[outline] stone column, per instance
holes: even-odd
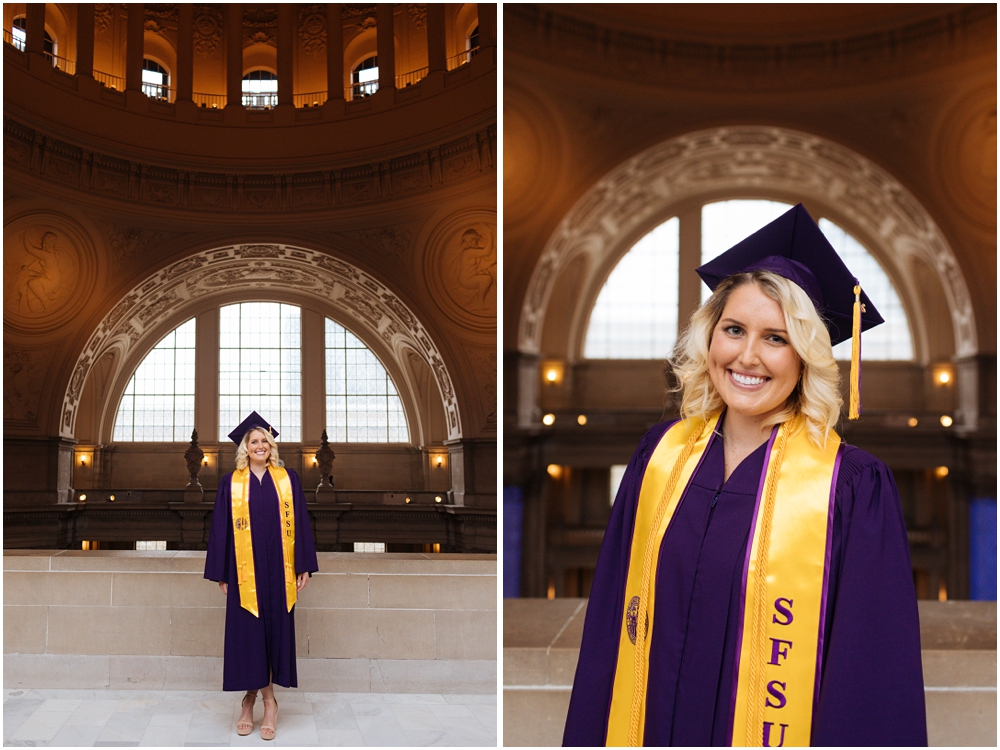
[[[484,49],[490,47],[495,47],[497,42],[497,3],[478,3],[479,37],[479,42],[480,48]]]
[[[327,4],[327,56],[328,100],[344,100],[344,65],[342,4]]]
[[[45,17],[46,5],[42,3],[26,3],[26,32],[25,52],[43,54],[44,50]]]
[[[690,205],[678,210],[679,232],[679,263],[678,320],[686,322],[701,303],[701,282],[695,271],[701,264],[701,205]]]
[[[393,16],[393,4],[389,3],[377,4],[377,49],[379,73],[379,91],[393,90],[395,86],[394,41]]]
[[[76,75],[92,77],[93,73],[94,41],[95,43],[94,30],[95,6],[91,3],[82,3],[77,6],[77,48]]]
[[[427,36],[429,73],[446,70],[447,62],[445,20],[445,5],[438,3],[427,3]]]
[[[194,58],[193,41],[193,28],[194,22],[193,5],[189,3],[180,3],[178,7],[178,27],[176,84],[176,101],[193,101],[193,62]]]
[[[142,90],[142,71],[144,47],[144,23],[145,17],[143,4],[129,3],[127,11],[126,73],[126,90]]]
[[[242,107],[243,46],[242,4],[229,4],[226,6],[225,25],[226,62],[227,92],[227,106]]]
[[[293,50],[295,38],[295,18],[296,4],[290,3],[283,3],[278,5],[277,63],[278,89],[278,105],[294,105]]]

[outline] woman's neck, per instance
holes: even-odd
[[[727,409],[724,420],[723,429],[723,439],[725,462],[725,470],[724,479],[727,480],[738,465],[749,455],[768,439],[771,430],[761,425],[768,415],[752,416],[735,414],[731,409]]]
[[[260,462],[251,460],[249,462],[249,467],[253,474],[260,480],[267,469],[267,462],[265,461]]]

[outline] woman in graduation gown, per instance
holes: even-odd
[[[657,425],[644,436],[623,478],[604,537],[587,610],[581,650],[564,735],[564,745],[802,746],[927,745],[917,607],[906,532],[893,475],[879,459],[842,441],[833,429],[840,416],[839,372],[830,347],[853,336],[851,418],[861,409],[856,380],[860,332],[883,321],[801,204],[697,271],[715,293],[694,315],[671,361],[682,394],[681,421]]]
[[[253,728],[253,708],[258,689],[262,694],[265,710],[260,730],[262,739],[271,740],[275,737],[277,709],[272,684],[297,688],[294,622],[294,607],[298,591],[305,587],[311,574],[318,570],[314,542],[300,480],[295,472],[284,468],[279,459],[274,429],[254,411],[229,437],[237,444],[236,471],[223,477],[219,483],[206,557],[205,578],[218,582],[227,598],[223,690],[230,691],[246,690],[236,733],[248,736]]]

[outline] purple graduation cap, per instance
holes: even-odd
[[[247,432],[257,428],[264,430],[270,433],[273,438],[277,437],[279,433],[273,428],[269,422],[264,419],[255,411],[245,418],[228,436],[238,447]]]
[[[829,331],[832,346],[853,338],[850,418],[856,419],[860,411],[860,332],[875,327],[884,321],[853,275],[801,203],[791,209],[697,270],[698,274],[713,292],[722,280],[735,274],[760,270],[770,271],[795,283],[803,289],[811,299]]]

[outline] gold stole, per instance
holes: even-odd
[[[231,495],[234,538],[241,606],[255,616],[259,616],[255,579],[249,511],[249,468],[232,472]],[[290,612],[297,598],[294,546],[295,538],[293,495],[288,472],[282,467],[268,467],[278,492],[280,521],[287,609]]]
[[[832,431],[824,449],[817,448],[809,439],[800,417],[772,432],[754,514],[751,545],[744,566],[743,618],[740,626],[731,732],[732,746],[809,745],[815,684],[819,664],[828,559],[828,529],[841,439]],[[656,564],[665,532],[707,448],[718,421],[717,415],[707,422],[697,419],[684,420],[668,429],[652,454],[643,479],[636,511],[606,742],[608,746],[638,746],[643,742],[650,639],[654,616]]]

